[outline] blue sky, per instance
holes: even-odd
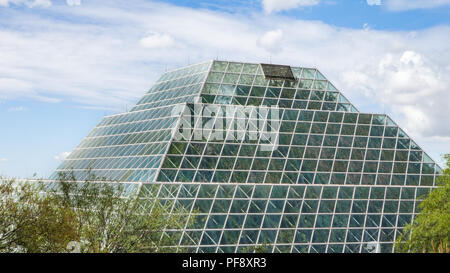
[[[363,112],[380,112],[389,114],[426,151],[438,162],[443,153],[450,152],[450,91],[450,0],[263,0],[157,1],[133,0],[129,1],[63,0],[0,0],[0,144],[0,176],[29,177],[35,174],[46,178],[104,115],[125,111],[145,93],[164,70],[216,58],[240,61],[265,62],[317,67]]]

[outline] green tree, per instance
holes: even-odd
[[[183,228],[189,218],[187,212],[182,209],[171,211],[172,204],[164,204],[153,196],[142,196],[138,190],[130,190],[122,183],[102,181],[98,183],[88,181],[99,181],[97,177],[91,176],[83,183],[76,182],[74,175],[60,175],[60,188],[53,194],[58,197],[65,208],[73,208],[76,212],[76,216],[78,225],[77,230],[80,238],[79,245],[81,252],[109,253],[126,252],[171,252],[177,250],[166,246],[177,246],[181,232],[166,232],[166,230],[175,230]]]
[[[0,182],[0,252],[60,252],[65,250],[68,242],[79,239],[75,230],[76,220],[74,211],[69,208],[64,208],[60,202],[52,196],[40,194],[42,188],[40,184],[20,183],[12,180]]]
[[[115,182],[103,181],[93,176],[81,183],[77,182],[73,174],[65,175],[61,174],[59,183],[55,183],[57,188],[50,190],[48,184],[10,181],[0,181],[0,252],[21,252],[38,253],[75,252],[98,253],[137,252],[173,252],[178,250],[172,246],[177,246],[181,234],[180,230],[193,221],[194,217],[189,215],[187,211],[182,208],[172,209],[174,203],[158,201],[152,193],[144,196],[135,185],[126,185]]]
[[[438,187],[432,191],[420,205],[421,212],[412,223],[406,226],[402,234],[398,239],[395,246],[396,252],[435,253],[450,253],[450,153],[444,156],[447,163],[442,175],[436,181]]]

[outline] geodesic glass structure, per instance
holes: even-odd
[[[167,230],[179,236],[178,247],[191,252],[243,252],[254,246],[263,245],[271,252],[392,252],[394,240],[419,211],[417,205],[433,188],[440,168],[388,115],[361,113],[347,100],[343,94],[316,69],[275,65],[216,61],[211,61],[166,72],[129,112],[105,117],[83,140],[49,179],[57,180],[59,172],[73,171],[79,181],[86,179],[88,169],[97,176],[127,184],[130,189],[139,188],[142,195],[155,196],[175,208],[183,208],[196,216],[195,224],[182,230]]]

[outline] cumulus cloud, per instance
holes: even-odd
[[[438,154],[443,149],[450,150],[450,125],[447,121],[450,109],[450,93],[445,91],[450,85],[450,54],[448,50],[450,26],[441,26],[409,32],[378,31],[369,28],[361,29],[340,28],[317,21],[306,21],[278,15],[270,15],[271,19],[256,13],[244,16],[220,11],[197,10],[160,3],[133,0],[126,3],[112,2],[107,9],[83,3],[82,9],[54,9],[54,18],[71,17],[70,21],[54,21],[50,18],[41,18],[37,14],[31,21],[17,13],[10,13],[0,19],[0,25],[5,26],[0,33],[0,101],[27,98],[57,102],[63,100],[77,103],[86,107],[104,107],[124,110],[123,104],[130,105],[140,97],[164,70],[186,65],[188,57],[192,63],[215,58],[240,61],[265,62],[261,58],[270,50],[273,63],[278,63],[319,68],[362,112],[386,112],[418,142],[433,147]],[[84,23],[76,23],[78,18]]]
[[[280,47],[280,42],[282,38],[284,32],[280,29],[276,29],[278,30],[273,30],[265,32],[259,40],[260,45],[266,49],[270,51],[276,49]]]
[[[445,98],[450,81],[442,78],[442,72],[438,69],[433,68],[431,64],[426,61],[422,55],[413,51],[405,51],[401,55],[397,56],[388,55],[380,61],[378,74],[379,78],[385,80],[383,91],[385,95],[385,103],[389,102],[394,111],[400,112],[406,118],[405,122],[410,131],[415,131],[424,135],[428,135],[436,128],[435,133],[443,135],[450,135],[450,130],[446,129],[442,130],[437,117],[441,115],[441,109],[448,113],[448,109],[443,109],[447,103],[441,103],[438,98]],[[435,107],[440,108],[437,113]]]
[[[81,4],[81,0],[66,0],[67,5],[72,6],[80,6]]]
[[[52,2],[49,0],[0,0],[0,7],[8,7],[11,5],[24,5],[30,8],[37,7],[48,7],[52,5]]]
[[[140,40],[140,45],[145,48],[166,48],[171,46],[174,45],[174,40],[171,36],[167,34],[155,33],[151,33],[151,34],[145,37]]]
[[[367,4],[371,6],[376,5],[381,5],[381,0],[367,0]]]
[[[421,9],[429,9],[436,8],[441,6],[450,5],[450,0],[383,0],[383,4],[387,7],[388,10],[393,11],[401,11]],[[382,0],[366,0],[368,5],[373,6],[378,6],[382,5]]]
[[[52,2],[49,0],[33,0],[35,1],[31,3],[30,7],[48,7],[52,5]]]
[[[284,10],[294,9],[303,6],[313,6],[319,4],[320,0],[263,0],[262,3],[264,11],[268,13],[276,12]]]
[[[421,54],[414,51],[408,50],[403,52],[394,54],[390,53],[386,54],[378,63],[378,69],[367,69],[366,72],[352,72],[344,77],[347,82],[354,87],[366,89],[366,95],[369,97],[375,97],[380,102],[389,106],[391,111],[399,118],[399,122],[405,126],[406,130],[416,135],[431,136],[441,136],[445,137],[450,135],[450,128],[441,123],[450,112],[448,106],[450,98],[447,91],[450,81],[442,74],[449,73],[441,68],[435,67]]]
[[[447,5],[450,5],[450,0],[386,0],[386,5],[389,10],[396,11],[412,10],[419,9],[429,9]]]
[[[61,161],[67,158],[70,154],[70,152],[63,152],[59,154],[54,156],[54,159],[58,161]]]

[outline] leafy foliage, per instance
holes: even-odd
[[[82,252],[105,252],[109,253],[120,252],[163,252],[175,250],[163,246],[176,245],[176,233],[172,237],[165,232],[166,229],[179,229],[184,227],[188,218],[187,213],[181,210],[170,213],[170,205],[163,205],[160,201],[153,198],[142,198],[138,192],[128,192],[123,184],[105,181],[98,183],[89,182],[77,183],[73,176],[69,177],[61,176],[60,181],[61,188],[56,193],[65,207],[75,208],[80,238]],[[99,181],[96,177],[91,177],[88,181]],[[150,213],[147,211],[152,208]]]
[[[171,212],[172,204],[163,203],[151,196],[141,196],[138,190],[131,191],[121,183],[103,181],[93,176],[81,183],[77,182],[73,174],[61,174],[57,189],[49,190],[41,183],[20,183],[13,181],[0,182],[0,252],[30,252],[34,253],[57,252],[111,253],[124,252],[172,252],[178,249],[167,247],[177,245],[180,232],[170,232],[170,230],[178,230],[190,223],[188,213],[181,208]],[[101,181],[96,183],[89,181]]]
[[[76,218],[73,210],[63,206],[61,202],[53,196],[49,195],[40,195],[39,193],[42,188],[38,185],[34,185],[29,183],[20,183],[13,181],[7,181],[0,184],[0,252],[59,252],[64,251],[68,242],[78,239],[78,235],[75,226]]]
[[[413,223],[406,226],[402,234],[396,243],[396,252],[437,253],[450,253],[450,154],[443,156],[446,160],[446,167],[441,175],[437,180],[438,187],[432,191],[424,201],[420,204],[421,214],[417,216]]]

